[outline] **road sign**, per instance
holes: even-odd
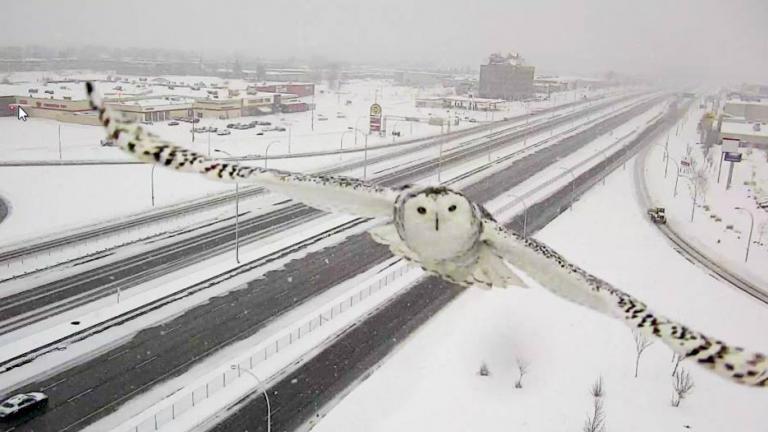
[[[726,152],[724,155],[724,159],[725,161],[734,162],[741,162],[742,158],[742,154],[737,152]]]
[[[370,126],[369,128],[371,132],[381,132],[381,127],[382,109],[380,105],[375,103],[370,106]]]

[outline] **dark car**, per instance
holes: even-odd
[[[45,408],[48,402],[48,398],[44,393],[36,392],[31,392],[33,393],[18,394],[11,397],[0,403],[0,419],[12,418],[35,410]]]
[[[179,125],[179,122],[177,121],[171,121],[167,124],[170,126],[174,126]]]
[[[647,210],[649,216],[651,221],[656,224],[666,224],[667,221],[665,213],[665,209],[662,207],[654,207]]]

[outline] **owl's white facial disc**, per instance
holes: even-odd
[[[420,255],[422,259],[443,260],[461,255],[471,248],[477,240],[479,235],[479,224],[473,205],[462,195],[445,188],[429,188],[407,199],[400,209],[403,213],[401,218],[404,241],[412,250]]]

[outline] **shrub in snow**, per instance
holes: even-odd
[[[519,372],[519,377],[515,384],[515,388],[522,388],[522,381],[525,374],[527,374],[528,367],[528,363],[525,361],[519,358],[516,359],[516,360]]]
[[[485,362],[483,362],[478,373],[481,376],[489,376],[490,374],[490,372]]]
[[[673,358],[672,360],[674,364],[674,367],[672,372],[672,376],[673,376],[677,373],[678,367],[683,357],[683,356],[680,355],[676,353],[673,353]]]
[[[602,377],[600,377],[593,385],[590,392],[593,397],[593,401],[592,412],[588,414],[587,420],[585,422],[583,428],[583,432],[605,432],[605,419],[606,417],[604,409],[602,397],[604,396],[603,384]]]
[[[726,225],[726,230],[731,230],[733,229],[733,225],[731,224]]]
[[[675,407],[679,406],[680,401],[690,394],[694,386],[693,381],[689,373],[682,368],[681,368],[673,375],[673,388],[675,393],[672,398],[671,404]]]
[[[634,377],[637,378],[640,358],[644,350],[653,344],[653,340],[650,339],[643,333],[633,330],[633,336],[635,343],[636,351],[635,368],[635,372]]]
[[[593,385],[591,389],[591,393],[594,398],[600,398],[604,396],[605,392],[604,392],[602,376],[599,376],[598,378]]]

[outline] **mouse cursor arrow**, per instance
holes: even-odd
[[[28,115],[21,106],[18,106],[17,109],[17,117],[19,120],[26,121],[28,116]]]

